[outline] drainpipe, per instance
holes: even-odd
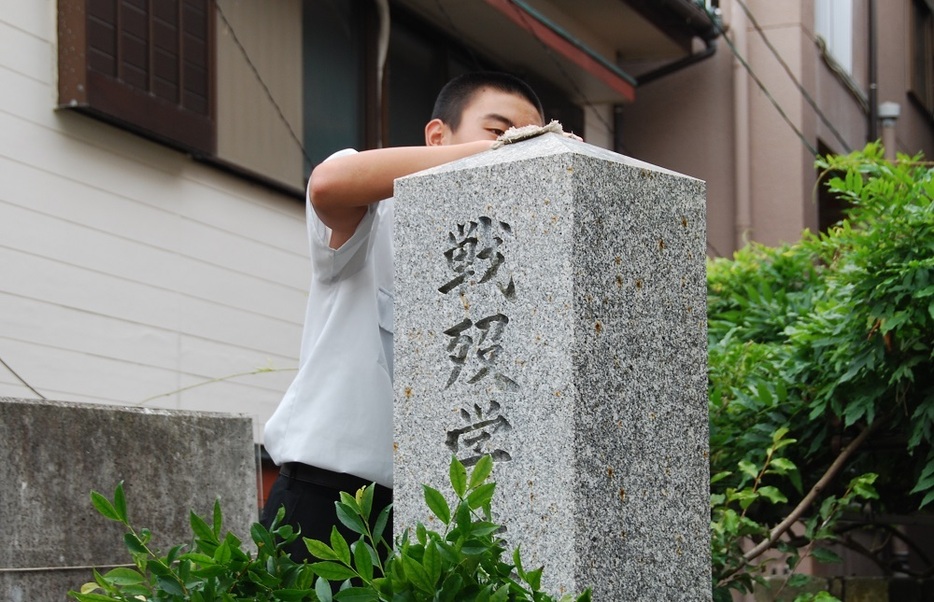
[[[705,45],[705,49],[637,76],[636,80],[637,86],[646,84],[700,62],[714,55],[716,50],[716,38],[722,33],[722,24],[720,20],[719,9],[703,7],[693,0],[654,0],[658,9],[672,11],[693,29],[696,35],[702,39]]]
[[[379,22],[377,68],[377,85],[376,89],[377,101],[378,121],[376,129],[377,133],[377,148],[381,148],[383,144],[383,118],[384,114],[383,93],[383,84],[388,51],[391,24],[390,9],[388,0],[375,0]]]
[[[667,75],[675,72],[700,62],[712,56],[716,50],[716,44],[714,39],[704,39],[705,49],[702,51],[688,56],[645,73],[635,76],[637,86],[641,86]]]
[[[752,213],[749,152],[750,148],[749,115],[749,88],[747,72],[735,56],[732,60],[733,74],[734,128],[734,184],[736,204],[735,211],[735,231],[734,248],[738,250],[743,247],[752,236]],[[734,39],[734,44],[740,56],[748,56],[747,39],[747,26],[744,13],[734,7],[731,11],[732,21],[730,29]]]
[[[868,141],[872,142],[877,140],[879,136],[878,131],[879,110],[878,103],[878,83],[877,46],[877,23],[876,4],[875,0],[868,0],[868,30],[869,92]]]

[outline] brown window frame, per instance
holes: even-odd
[[[170,0],[58,0],[59,107],[78,111],[118,125],[136,133],[198,156],[216,155],[216,120],[214,75],[215,55],[214,7],[212,0],[175,0],[175,24],[156,17],[155,10],[164,10]],[[166,26],[170,33],[173,25],[175,29],[174,45],[164,52]],[[134,27],[143,33],[142,39],[131,32]],[[111,54],[99,50],[108,44]],[[168,80],[155,75],[169,73]]]

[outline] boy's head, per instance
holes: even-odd
[[[543,125],[544,121],[542,106],[536,94],[526,83],[512,75],[496,72],[476,72],[462,75],[452,80],[442,89],[437,98],[432,115],[432,119],[426,126],[426,145],[452,144],[487,139],[494,139],[509,127],[519,127],[532,124]]]

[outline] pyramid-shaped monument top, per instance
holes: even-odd
[[[417,178],[429,175],[477,168],[566,154],[583,156],[605,161],[618,163],[635,168],[686,178],[690,177],[667,169],[580,141],[563,133],[546,132],[539,135],[508,144],[458,160],[419,172],[400,179]]]

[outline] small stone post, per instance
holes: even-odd
[[[552,133],[397,180],[396,185],[395,262],[395,531],[420,523],[441,530],[423,502],[422,483],[450,494],[448,468],[452,454],[469,466],[485,453],[495,458],[493,516],[505,527],[509,546],[521,545],[525,567],[544,566],[544,588],[553,593],[578,592],[593,585],[595,600],[710,600],[708,433],[706,388],[705,183]]]

